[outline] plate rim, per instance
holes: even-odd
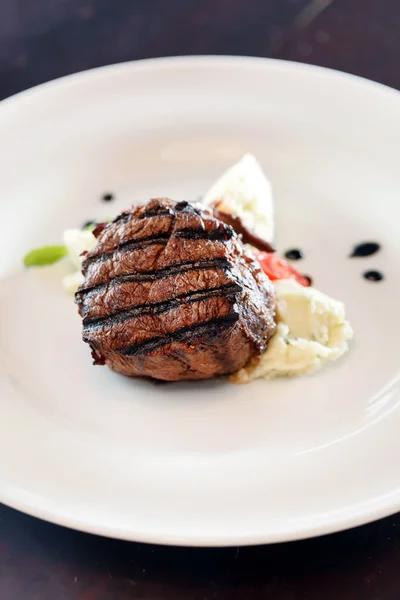
[[[23,501],[12,498],[1,498],[0,502],[8,507],[46,522],[74,530],[107,538],[133,542],[167,546],[194,547],[204,548],[213,547],[251,546],[292,542],[304,540],[342,532],[354,528],[369,524],[394,515],[400,512],[400,489],[395,492],[395,502],[390,502],[368,511],[357,512],[358,505],[354,505],[352,514],[346,517],[331,519],[328,525],[324,522],[313,527],[303,526],[288,530],[283,530],[279,533],[254,535],[255,534],[244,535],[218,536],[194,537],[189,534],[173,536],[169,535],[147,534],[128,527],[118,528],[104,524],[88,524],[80,519],[68,516],[55,510],[41,509],[39,505],[34,506]]]
[[[170,69],[192,63],[195,67],[208,63],[212,63],[216,65],[229,67],[242,66],[260,67],[262,71],[265,67],[288,70],[299,71],[317,74],[359,86],[363,86],[370,91],[393,97],[400,98],[400,90],[367,78],[335,69],[317,65],[277,58],[237,55],[172,55],[166,56],[126,61],[97,67],[58,77],[34,86],[5,98],[0,101],[0,114],[9,104],[29,100],[43,93],[61,88],[65,88],[81,84],[90,79],[95,80],[112,74],[119,75],[132,70],[141,71],[161,67],[165,69]]]
[[[238,545],[254,545],[266,543],[277,543],[310,538],[345,530],[387,517],[400,511],[400,489],[396,490],[383,502],[373,503],[371,507],[366,509],[358,504],[348,507],[345,515],[336,516],[316,525],[302,525],[290,530],[283,529],[278,533],[262,534],[255,536],[251,533],[247,535],[219,535],[202,538],[191,536],[189,531],[178,536],[146,534],[128,526],[122,528],[104,524],[87,523],[54,507],[49,510],[49,503],[41,503],[39,499],[24,500],[18,497],[18,491],[15,486],[15,492],[2,493],[0,500],[3,504],[37,518],[62,526],[102,536],[140,542],[169,545],[207,547],[226,547]],[[201,67],[205,65],[233,68],[246,67],[283,70],[287,72],[301,72],[310,73],[356,86],[359,90],[362,85],[367,93],[400,99],[400,92],[383,84],[354,75],[336,70],[308,64],[272,58],[219,55],[199,55],[195,56],[172,56],[131,61],[99,67],[58,78],[20,92],[1,101],[0,106],[0,119],[8,106],[29,110],[30,102],[53,91],[58,92],[68,88],[111,76],[138,71],[160,69],[173,69],[185,66]]]

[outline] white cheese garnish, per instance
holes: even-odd
[[[218,201],[218,209],[224,212],[238,216],[246,228],[268,242],[272,242],[274,235],[274,213],[272,188],[260,165],[253,155],[245,154],[240,161],[228,169],[209,189],[204,196],[202,202],[208,206]]]

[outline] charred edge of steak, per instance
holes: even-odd
[[[121,349],[115,350],[116,353],[127,356],[145,355],[173,342],[182,342],[187,341],[189,342],[202,336],[206,336],[210,341],[227,328],[236,322],[239,318],[239,314],[233,313],[228,316],[210,320],[205,322],[199,323],[184,327],[172,333],[165,336],[157,336]]]
[[[75,300],[78,304],[82,302],[82,296],[91,292],[101,292],[108,287],[112,285],[117,285],[121,283],[134,282],[141,282],[152,281],[190,271],[204,270],[213,268],[220,269],[227,271],[231,269],[231,263],[225,258],[214,258],[212,259],[205,259],[198,261],[188,261],[175,264],[165,268],[153,271],[149,271],[138,273],[132,273],[121,275],[111,278],[106,282],[89,287],[80,289],[75,293]]]
[[[142,304],[123,309],[101,317],[87,318],[83,320],[84,330],[92,329],[100,326],[117,324],[146,314],[159,314],[173,309],[185,304],[190,304],[214,297],[227,297],[236,296],[242,289],[240,285],[235,283],[229,283],[214,288],[210,288],[203,290],[189,292],[158,303]]]
[[[167,245],[168,241],[170,238],[170,232],[166,233],[162,233],[139,239],[133,239],[127,240],[119,244],[111,251],[86,258],[84,262],[84,267],[90,263],[103,261],[108,259],[115,255],[118,252],[125,252],[139,250],[152,245]]]
[[[90,344],[92,359],[93,357],[93,364],[96,365],[101,365],[99,366],[105,365],[106,361],[102,354],[95,348],[93,344]]]

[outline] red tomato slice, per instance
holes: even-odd
[[[283,279],[293,279],[303,286],[307,287],[311,285],[311,282],[309,278],[301,274],[296,270],[285,260],[273,253],[263,252],[259,252],[257,255],[258,262],[259,261],[264,272],[271,281]]]

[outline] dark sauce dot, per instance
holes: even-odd
[[[383,280],[384,278],[383,274],[378,271],[372,270],[368,271],[366,271],[363,275],[363,277],[369,281],[376,282]]]
[[[90,227],[94,227],[96,226],[96,222],[92,220],[88,220],[82,224],[81,229],[85,229]]]
[[[287,258],[289,260],[299,260],[303,258],[304,257],[303,252],[299,249],[290,249],[285,252],[285,258]]]
[[[104,195],[103,193],[102,199],[103,201],[108,202],[112,201],[114,199],[114,195],[111,193],[105,193]]]
[[[351,257],[366,257],[371,256],[379,251],[381,247],[380,244],[373,242],[365,242],[355,246],[350,256]]]

